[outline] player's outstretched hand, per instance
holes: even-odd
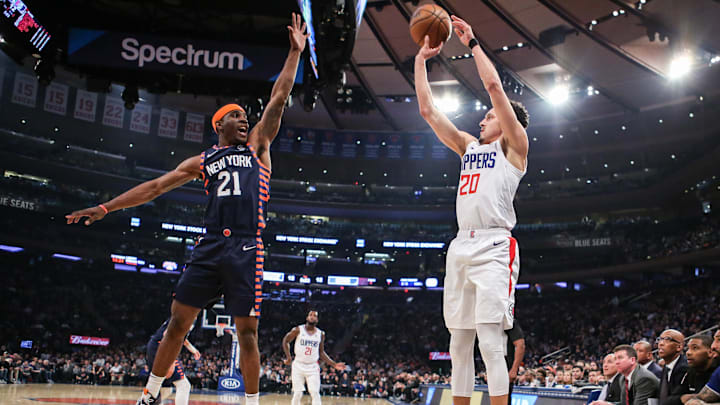
[[[284,363],[286,365],[291,365],[292,363],[292,359],[290,358],[285,358]]]
[[[471,26],[467,22],[460,18],[454,15],[451,16],[453,29],[463,45],[468,46],[470,40],[474,38],[474,35]]]
[[[193,356],[195,360],[199,360],[200,359],[202,355],[201,355],[200,351],[195,351],[193,354]]]
[[[429,36],[426,35],[424,39],[424,44],[417,54],[417,56],[423,59],[423,60],[427,60],[433,57],[438,55],[441,51],[444,44],[442,41],[439,46],[434,48],[429,46]]]
[[[339,362],[335,364],[335,368],[338,370],[344,370],[346,366],[347,365],[343,362]]]
[[[81,210],[75,211],[65,216],[68,224],[78,223],[81,219],[87,217],[84,223],[87,227],[94,222],[102,219],[106,216],[106,212],[99,206],[94,207],[88,208]]]
[[[287,27],[289,33],[289,37],[292,50],[297,50],[301,53],[303,51],[307,42],[307,38],[309,37],[309,33],[306,33],[307,29],[306,23],[302,21],[301,15],[292,12],[292,25]]]

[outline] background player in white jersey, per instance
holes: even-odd
[[[341,370],[345,368],[345,364],[341,362],[334,362],[327,354],[324,349],[325,333],[316,326],[319,318],[318,311],[309,311],[305,324],[295,327],[283,337],[282,346],[286,356],[285,364],[291,365],[291,373],[293,393],[291,405],[300,405],[303,394],[305,382],[312,399],[312,405],[320,405],[320,368],[317,360],[321,359],[332,367]],[[294,351],[296,355],[293,361],[289,345],[295,339]]]
[[[468,405],[474,388],[474,342],[477,334],[482,357],[487,369],[488,387],[492,405],[507,404],[509,385],[508,371],[504,359],[504,330],[513,327],[514,305],[514,292],[519,270],[519,260],[517,243],[510,233],[516,222],[513,201],[520,180],[525,174],[527,165],[528,141],[525,129],[528,124],[528,113],[521,104],[508,99],[496,70],[474,38],[471,27],[462,19],[452,16],[454,29],[463,44],[470,48],[480,77],[491,99],[493,107],[479,124],[479,136],[458,130],[452,122],[434,106],[426,69],[426,60],[439,54],[442,47],[430,48],[428,37],[415,58],[415,82],[420,112],[442,142],[462,158],[461,173],[456,204],[456,211],[459,229],[458,235],[449,246],[447,257],[443,310],[446,325],[451,332],[450,349],[452,365],[452,391],[454,405]]]

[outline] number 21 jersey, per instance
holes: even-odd
[[[206,208],[204,221],[208,232],[216,232],[229,228],[233,235],[260,235],[265,226],[265,207],[269,198],[269,190],[270,170],[261,163],[254,149],[249,145],[234,145],[225,147],[214,146],[201,154],[204,188],[209,197]]]

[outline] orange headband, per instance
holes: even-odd
[[[222,119],[226,114],[232,111],[237,110],[246,111],[242,107],[237,104],[227,104],[217,110],[214,114],[212,118],[212,125],[216,133],[218,133],[217,126],[216,128],[216,123]]]

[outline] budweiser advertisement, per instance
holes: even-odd
[[[429,359],[432,360],[449,360],[451,359],[450,354],[449,352],[429,352]]]
[[[109,338],[94,337],[90,336],[71,335],[69,340],[70,344],[84,345],[99,346],[108,346],[110,342]]]

